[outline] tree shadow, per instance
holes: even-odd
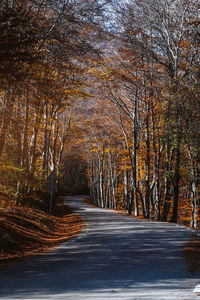
[[[183,282],[186,282],[198,278],[198,274],[194,274],[193,269],[188,270],[193,274],[187,273],[187,266],[184,260],[185,259],[188,265],[188,257],[192,256],[194,252],[185,252],[184,257],[182,256],[183,246],[190,237],[191,233],[186,229],[173,224],[158,222],[153,222],[127,217],[108,210],[104,210],[97,208],[92,208],[82,203],[80,208],[76,203],[73,205],[79,207],[79,213],[85,219],[88,224],[87,231],[83,232],[78,238],[62,245],[55,250],[43,256],[40,256],[31,260],[26,260],[22,263],[0,270],[0,298],[9,299],[13,297],[26,298],[33,298],[38,295],[49,295],[62,294],[73,295],[77,293],[83,294],[98,291],[99,295],[104,291],[112,293],[123,289],[136,291],[141,288],[148,299],[148,294],[151,289],[158,290],[158,293],[162,289],[177,291],[180,287],[184,288]]]
[[[198,272],[200,272],[200,238],[196,235],[194,234],[191,240],[187,242],[184,244],[183,253],[185,260],[187,264],[188,271],[194,274]]]

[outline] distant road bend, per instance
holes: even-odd
[[[187,300],[200,298],[193,290],[197,284],[200,284],[200,273],[190,274],[187,270],[187,265],[183,256],[183,245],[192,239],[192,230],[174,224],[145,221],[118,214],[114,211],[91,207],[82,202],[80,197],[67,197],[67,203],[87,222],[88,227],[79,237],[60,246],[56,249],[46,254],[33,258],[26,259],[22,262],[0,268],[0,299],[32,299],[103,300],[114,299],[129,300],[146,299],[144,300],[178,299]]]

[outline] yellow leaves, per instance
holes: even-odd
[[[20,167],[13,162],[8,158],[6,156],[2,156],[1,158],[0,165],[0,171],[4,171],[8,172],[9,171],[18,172],[22,172],[25,170],[21,167]]]
[[[78,96],[82,98],[83,99],[89,98],[93,97],[93,95],[85,92],[83,90],[79,89],[75,89],[71,88],[73,89],[64,89],[65,96],[66,95],[70,96],[73,95]]]
[[[71,89],[64,89],[64,93],[67,94],[75,94],[79,92],[79,90]]]
[[[5,165],[0,165],[0,171],[11,171],[18,172],[22,172],[25,170],[23,169],[18,167],[10,164],[11,165],[7,164]]]
[[[96,148],[89,151],[92,153],[98,153],[100,151],[98,150],[100,149]]]
[[[130,166],[121,166],[121,170],[127,171],[125,170],[131,170],[133,168]]]
[[[88,67],[87,72],[90,77],[91,75],[95,77],[95,81],[96,79],[103,80],[108,80],[108,82],[111,78],[113,72],[111,68],[110,67],[101,65],[101,66],[98,65],[94,67]]]
[[[120,151],[120,155],[121,154],[125,156],[128,156],[129,155],[129,151],[126,149],[124,149]],[[126,159],[126,158],[125,157],[125,159]]]
[[[106,149],[105,148],[104,153],[110,153],[110,149]]]
[[[4,97],[6,93],[4,92],[6,91],[0,90],[0,97]]]

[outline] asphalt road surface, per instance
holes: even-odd
[[[67,197],[67,203],[77,211],[84,219],[88,226],[79,237],[60,246],[47,254],[27,259],[12,265],[0,267],[0,299],[33,299],[102,300],[113,299],[132,300],[143,299],[147,300],[176,299],[200,299],[197,293],[192,292],[196,285],[200,283],[200,273],[190,273],[190,260],[183,258],[183,246],[192,239],[192,230],[177,225],[166,223],[145,221],[118,214],[113,211],[88,206],[81,201],[81,197]]]

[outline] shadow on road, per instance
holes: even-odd
[[[173,291],[180,289],[180,284],[194,279],[195,272],[199,271],[199,265],[194,268],[192,264],[190,266],[191,258],[196,253],[199,260],[199,241],[193,240],[193,247],[188,247],[190,242],[188,242],[191,234],[187,229],[172,224],[146,221],[127,217],[115,213],[111,211],[107,211],[96,208],[91,208],[84,204],[76,210],[85,219],[88,224],[88,231],[84,233],[77,239],[63,245],[54,251],[47,254],[10,267],[0,271],[1,280],[0,285],[0,298],[9,299],[14,295],[20,298],[29,298],[37,295],[58,294],[80,293],[95,291],[105,291],[113,293],[122,289],[130,290],[134,290],[142,289],[144,299],[148,299],[149,290],[159,291],[163,289],[169,289]],[[193,274],[187,273],[187,265],[189,271]],[[184,257],[187,264],[184,261]]]
[[[188,271],[195,275],[196,272],[200,272],[200,238],[197,237],[199,236],[194,235],[192,239],[184,244],[183,253],[185,260],[187,264]]]

